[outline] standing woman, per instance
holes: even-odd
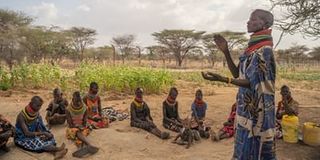
[[[219,74],[208,72],[202,74],[203,77],[208,80],[229,83],[239,86],[239,89],[237,99],[236,128],[235,143],[233,159],[242,160],[250,159],[263,160],[272,160],[276,159],[274,138],[275,132],[275,87],[276,69],[274,57],[272,49],[273,45],[270,27],[273,25],[273,15],[268,11],[257,9],[251,13],[250,19],[247,23],[247,27],[248,33],[253,33],[250,38],[247,49],[245,51],[239,58],[239,64],[236,66],[231,57],[228,47],[227,41],[220,35],[216,35],[214,38],[215,43],[224,54],[226,58],[229,68],[234,78],[220,76]]]

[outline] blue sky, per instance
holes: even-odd
[[[50,0],[0,0],[0,7],[2,8],[21,11],[35,18],[34,25],[57,25],[66,28],[73,26],[80,26],[89,27],[97,30],[98,34],[95,46],[101,46],[110,44],[111,38],[118,35],[129,34],[134,34],[137,38],[137,43],[143,46],[151,45],[155,43],[151,34],[165,29],[188,29],[203,30],[209,32],[216,32],[226,30],[241,31],[246,32],[246,23],[251,12],[256,8],[269,9],[270,5],[268,0]],[[287,48],[291,46],[295,43],[307,45],[309,47],[313,47],[320,44],[320,40],[304,39],[301,34],[291,35],[285,37],[280,44],[278,48]],[[280,32],[274,29],[273,35],[275,42],[279,38]],[[274,13],[276,18],[282,13]]]

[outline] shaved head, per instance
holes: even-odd
[[[274,17],[272,13],[266,10],[258,9],[257,9],[253,11],[252,14],[256,14],[258,18],[259,17],[262,21],[264,21],[265,24],[264,25],[265,28],[269,28],[273,25],[274,21]]]

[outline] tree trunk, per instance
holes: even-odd
[[[181,58],[179,58],[178,61],[178,65],[181,69],[182,65],[183,59]]]
[[[165,58],[162,58],[163,68],[165,68]]]
[[[11,75],[10,80],[11,86],[14,86],[14,80],[13,67],[14,63],[13,65],[13,57],[14,59],[13,54],[13,49],[10,49],[10,56],[8,64],[9,64],[10,77]]]
[[[226,67],[226,60],[223,60],[223,67]]]
[[[138,48],[138,55],[139,67],[141,64],[141,51],[140,47],[136,47]]]

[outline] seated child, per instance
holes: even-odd
[[[14,128],[8,120],[6,120],[4,116],[0,114],[0,150],[2,150],[6,152],[9,152],[9,148],[6,145],[9,139],[9,138],[14,136],[14,130],[15,130]]]
[[[68,102],[64,97],[63,99],[63,94],[59,88],[55,88],[53,91],[53,95],[54,99],[52,100],[48,106],[47,110],[46,119],[49,127],[49,129],[51,125],[62,124],[64,124],[66,119],[66,114],[65,114],[67,106],[68,106]]]
[[[280,93],[282,97],[282,100],[278,103],[278,107],[276,113],[276,138],[281,139],[282,137],[282,131],[281,122],[283,115],[287,115],[298,116],[299,112],[298,113],[299,103],[292,98],[290,88],[287,86],[285,85],[281,87],[281,89]]]
[[[211,139],[214,141],[218,141],[225,138],[229,138],[233,136],[235,132],[234,124],[236,113],[236,109],[237,103],[234,103],[232,106],[231,111],[228,118],[228,121],[223,124],[224,126],[218,133],[218,135],[216,135],[216,133],[212,131],[211,135]]]

